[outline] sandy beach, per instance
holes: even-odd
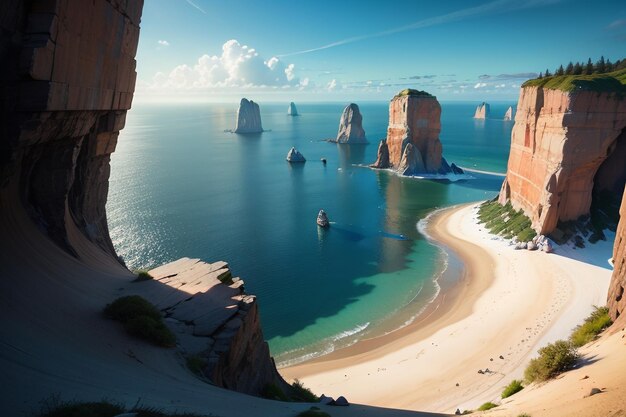
[[[431,219],[427,231],[433,239],[453,251],[464,261],[464,272],[458,283],[440,295],[420,318],[407,327],[380,338],[364,341],[315,360],[280,370],[287,379],[299,379],[316,393],[332,396],[344,395],[353,402],[393,408],[452,413],[457,409],[474,409],[484,402],[499,400],[501,391],[512,379],[521,377],[528,360],[536,354],[537,349],[552,341],[567,337],[573,328],[587,316],[594,305],[605,305],[611,271],[606,260],[610,255],[613,241],[601,242],[583,250],[560,246],[553,254],[513,250],[507,243],[490,235],[476,221],[477,203],[442,210]]]

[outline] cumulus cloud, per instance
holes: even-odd
[[[194,65],[180,65],[174,68],[168,73],[159,72],[153,77],[151,88],[156,89],[195,89],[233,87],[268,87],[272,88],[291,87],[301,87],[309,84],[308,80],[303,85],[296,76],[294,64],[286,64],[277,57],[271,57],[266,60],[253,48],[241,44],[236,40],[230,40],[222,45],[222,51],[220,55],[202,55]]]
[[[327,85],[327,90],[329,91],[333,91],[337,88],[338,84],[339,83],[335,80],[337,79],[332,79]]]
[[[170,43],[166,40],[158,40],[157,43],[162,46],[166,46],[166,47],[170,45]]]
[[[487,84],[483,82],[480,82],[474,85],[474,89],[476,89],[483,88],[487,86]]]

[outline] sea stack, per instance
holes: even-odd
[[[510,121],[513,120],[513,109],[510,105],[506,112],[504,116],[504,120],[506,121]]]
[[[451,172],[450,167],[442,156],[442,146],[439,139],[441,107],[436,98],[427,92],[410,89],[405,89],[399,93],[391,100],[389,108],[389,122],[385,146],[388,147],[389,165],[397,169],[404,175],[413,175],[417,173],[446,174]],[[379,158],[385,150],[381,143],[379,147]],[[379,163],[379,159],[375,164]]]
[[[260,109],[258,104],[251,100],[247,100],[246,98],[242,98],[237,113],[237,123],[234,132],[237,133],[259,133],[263,132],[260,113]]]
[[[477,106],[474,117],[476,119],[485,119],[489,117],[490,115],[490,106],[487,102],[483,102],[478,106]]]
[[[287,114],[290,116],[299,116],[296,106],[294,102],[290,102],[290,105],[289,105]]]
[[[340,121],[336,141],[337,143],[354,144],[363,144],[367,143],[364,131],[362,125],[362,117],[358,105],[354,103],[350,103],[343,111]]]
[[[374,163],[370,165],[370,167],[380,169],[386,169],[391,167],[389,156],[389,150],[386,139],[381,139],[380,143],[378,148],[377,159]]]
[[[294,147],[292,147],[289,151],[287,155],[286,159],[288,162],[297,163],[302,162],[300,163],[306,162],[306,160],[302,154]]]

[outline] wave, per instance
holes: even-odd
[[[347,337],[349,337],[356,334],[361,332],[367,328],[370,324],[370,322],[368,322],[362,325],[358,325],[352,329],[344,331],[332,337],[333,342],[334,341],[338,341]]]

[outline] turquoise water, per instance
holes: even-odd
[[[369,145],[336,145],[319,140],[335,136],[344,103],[317,104],[297,103],[301,117],[287,117],[287,104],[260,104],[264,128],[272,130],[258,135],[240,135],[224,132],[235,125],[236,104],[197,104],[175,105],[138,104],[129,112],[113,160],[107,209],[112,241],[130,268],[149,268],[187,255],[208,261],[227,260],[234,274],[245,279],[247,292],[258,295],[264,334],[278,363],[293,362],[353,343],[359,339],[395,329],[415,316],[437,293],[440,287],[435,281],[445,269],[449,278],[458,273],[458,260],[428,242],[418,229],[417,222],[438,207],[494,197],[503,178],[473,173],[473,178],[452,183],[404,178],[358,166],[375,161],[378,141],[386,135],[388,102],[360,104]],[[447,161],[479,170],[505,172],[512,124],[501,120],[473,121],[474,103],[442,103],[442,143]],[[284,158],[293,145],[307,157],[306,165],[289,165]],[[321,231],[314,222],[320,207],[328,213],[333,226]],[[510,103],[492,103],[492,114],[503,115]],[[320,161],[323,156],[328,162],[325,167]]]

